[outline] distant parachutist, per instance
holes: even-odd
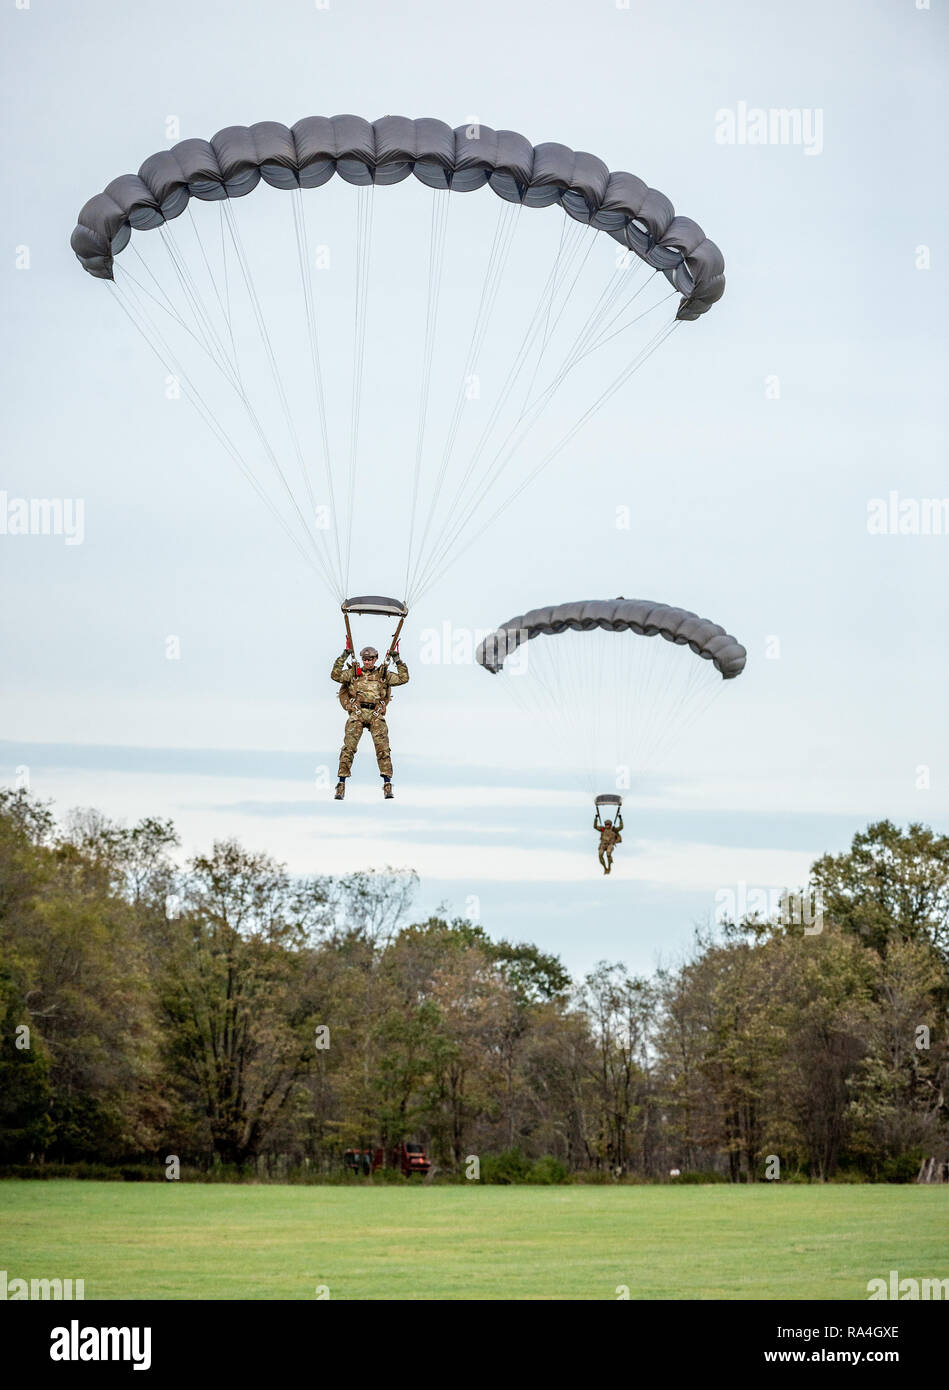
[[[596,797],[596,810],[593,827],[599,834],[598,858],[605,875],[611,873],[613,851],[616,845],[620,844],[623,825],[620,797],[610,795]],[[601,809],[602,805],[617,805],[616,821],[610,819],[601,822]]]

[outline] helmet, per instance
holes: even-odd
[[[365,660],[368,658],[378,658],[378,652],[374,647],[368,646],[361,649],[360,654],[361,658]]]

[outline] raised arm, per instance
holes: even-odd
[[[409,675],[407,667],[397,652],[393,657],[395,665],[395,671],[387,670],[386,675],[387,684],[391,687],[407,684],[409,680]]]
[[[347,683],[352,679],[353,669],[352,665],[347,666],[346,664],[350,657],[350,653],[347,648],[336,660],[331,671],[331,679],[339,683]]]

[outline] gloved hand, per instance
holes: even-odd
[[[348,647],[343,651],[343,652],[339,658],[339,660],[344,660],[353,656]]]

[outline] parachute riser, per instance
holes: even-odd
[[[390,642],[386,655],[384,664],[387,664],[394,653],[397,655],[397,646],[399,638],[405,619],[405,614],[400,619]]]
[[[398,623],[391,639],[384,658],[383,666],[387,665],[396,649],[401,631],[408,611],[404,602],[386,597],[366,595],[345,600],[341,606],[346,627],[348,649],[355,655],[349,616],[352,613],[398,616]]]
[[[604,807],[614,807],[616,816],[621,814],[622,802],[622,797],[617,794],[602,794],[595,797],[596,820],[602,824],[602,813]]]

